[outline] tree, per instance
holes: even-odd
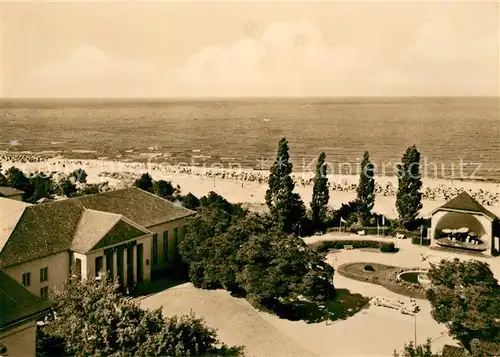
[[[163,198],[169,199],[173,199],[175,195],[179,193],[179,189],[173,186],[171,182],[163,180],[158,180],[160,181],[155,181],[153,184],[152,192],[157,195]]]
[[[70,197],[72,194],[77,192],[77,188],[76,186],[69,177],[65,177],[60,180],[58,184],[58,188],[59,194],[63,196]]]
[[[11,167],[6,173],[7,181],[7,186],[15,188],[24,192],[23,199],[30,197],[34,193],[34,188],[31,183],[30,180],[22,171],[15,167]]]
[[[151,175],[148,173],[144,173],[140,178],[135,181],[134,186],[139,188],[145,191],[147,191],[151,192],[153,188],[153,181]]]
[[[375,202],[375,188],[374,171],[374,167],[370,160],[367,150],[363,155],[363,159],[361,163],[361,169],[359,181],[357,188],[358,217],[358,221],[363,227],[367,223],[371,215],[371,212]]]
[[[76,183],[77,182],[82,183],[86,183],[88,175],[87,175],[86,171],[80,168],[75,170],[69,175],[70,178],[74,178]]]
[[[500,343],[500,292],[500,287],[487,263],[474,260],[464,262],[457,259],[451,261],[443,260],[437,265],[432,264],[427,274],[433,286],[427,292],[427,297],[432,306],[432,316],[437,322],[446,324],[451,335],[462,344],[464,348],[471,351],[471,341],[475,339],[486,342]]]
[[[299,295],[312,300],[324,300],[333,290],[332,278],[334,269],[324,261],[324,257],[309,249],[301,238],[284,233],[273,221],[272,217],[265,215],[249,214],[243,217],[232,216],[218,204],[211,207],[202,207],[197,217],[192,221],[188,233],[180,245],[181,256],[189,267],[189,277],[195,286],[203,288],[223,288],[231,292],[245,297],[256,306],[270,308],[276,307],[282,299],[296,299]]]
[[[394,351],[394,357],[440,357],[440,354],[436,354],[432,353],[431,346],[431,341],[432,340],[428,339],[425,344],[415,346],[413,342],[408,343],[410,344],[405,344],[403,351],[400,354]]]
[[[194,210],[198,209],[200,205],[200,201],[196,196],[189,192],[188,194],[182,197],[182,203],[184,207],[190,209]]]
[[[291,176],[293,166],[290,161],[288,143],[285,137],[279,141],[276,159],[270,170],[269,183],[269,187],[265,194],[266,203],[270,210],[271,214],[284,231],[288,233],[297,233],[297,227],[305,215],[305,207],[299,195],[293,192],[295,185]]]
[[[57,317],[44,328],[44,333],[64,340],[64,348],[67,355],[82,356],[146,356],[157,355],[180,356],[202,356],[213,355],[242,356],[242,347],[230,348],[224,345],[220,349],[215,330],[206,326],[202,320],[190,315],[179,317],[164,318],[160,310],[143,310],[134,302],[127,300],[117,292],[118,286],[113,284],[107,279],[87,279],[83,281],[76,277],[71,277],[63,289],[54,293],[54,300],[58,306]]]
[[[51,177],[44,177],[40,175],[37,175],[30,179],[31,184],[34,188],[34,191],[31,197],[27,198],[29,202],[35,203],[42,198],[47,198],[51,196],[54,192],[56,186],[54,182]]]
[[[418,215],[422,207],[421,198],[422,200],[422,195],[420,191],[422,184],[420,172],[420,154],[415,145],[413,145],[407,149],[402,158],[402,163],[398,165],[398,190],[396,200],[396,206],[400,220],[404,223],[406,223],[414,221]]]
[[[329,193],[327,171],[327,166],[325,161],[326,157],[325,153],[321,152],[318,159],[316,167],[316,173],[314,178],[314,182],[312,200],[310,205],[312,212],[312,224],[315,230],[324,230],[324,225],[327,207],[329,199]]]
[[[2,169],[2,165],[0,162],[0,186],[8,186],[8,182],[7,177],[3,174]]]

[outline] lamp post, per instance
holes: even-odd
[[[414,322],[414,341],[415,349],[417,346],[417,318],[416,320],[417,315],[420,310],[420,306],[415,302],[417,301],[412,299],[413,303]]]

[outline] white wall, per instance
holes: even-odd
[[[26,287],[30,292],[36,296],[40,296],[40,288],[48,286],[49,288],[49,297],[51,289],[61,289],[69,275],[70,267],[70,258],[69,251],[64,251],[59,253],[35,260],[16,265],[2,268],[4,271],[15,280],[22,284],[22,277],[23,273],[31,272],[31,285]],[[44,282],[40,282],[40,269],[44,268],[48,266],[48,281]]]
[[[183,235],[184,230],[182,229],[188,222],[188,218],[184,218],[176,220],[152,227],[148,227],[148,229],[158,236],[158,262],[156,265],[152,265],[152,271],[164,269],[170,266],[175,262],[174,248],[174,228],[179,228],[179,243],[184,238]],[[164,231],[168,231],[168,260],[165,260],[164,254],[163,235]],[[152,238],[151,241],[151,247],[150,251],[151,257],[151,265],[152,263]]]
[[[36,321],[33,320],[4,331],[0,332],[0,340],[7,348],[7,355],[17,357],[34,357],[36,354]]]

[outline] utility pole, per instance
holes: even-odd
[[[420,310],[420,306],[416,304],[416,302],[414,299],[414,307],[413,311],[414,315],[414,341],[415,349],[417,346],[417,315]]]

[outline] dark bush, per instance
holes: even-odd
[[[417,219],[412,221],[406,222],[404,224],[405,229],[409,231],[416,231],[420,232],[420,227],[422,226],[426,227],[430,227],[431,223],[431,220],[429,219],[419,218]]]
[[[370,265],[365,265],[363,269],[366,271],[375,271],[375,269]]]
[[[387,245],[385,252],[395,252],[396,250],[392,242],[384,242],[364,240],[337,240],[333,241],[323,241],[316,244],[312,244],[310,247],[321,253],[327,252],[332,249],[343,249],[345,245],[351,245],[355,249],[366,248],[370,248],[381,249],[383,245]],[[388,247],[391,246],[392,248]]]
[[[393,242],[389,242],[385,243],[386,242],[382,243],[380,247],[380,251],[386,253],[392,253],[397,251]]]

